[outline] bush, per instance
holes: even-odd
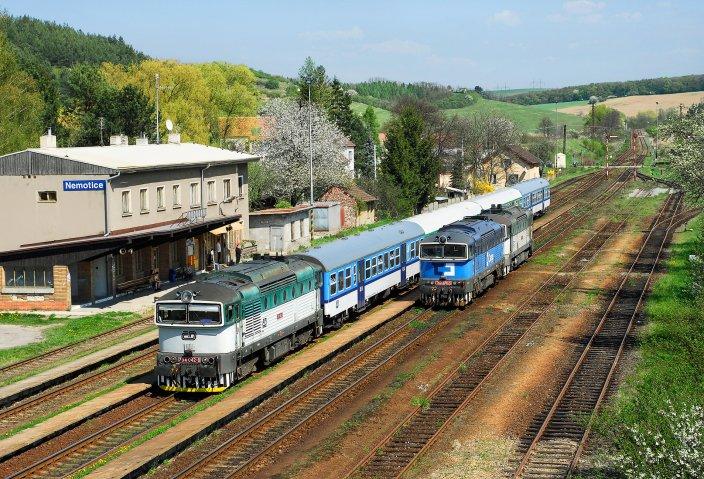
[[[275,208],[279,209],[288,208],[292,208],[292,204],[288,200],[284,199],[279,199],[275,205]]]
[[[278,89],[280,85],[279,81],[273,78],[269,78],[264,84],[265,88],[269,89],[270,90],[276,90]]]

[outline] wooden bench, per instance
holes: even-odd
[[[137,289],[141,286],[148,285],[153,285],[156,283],[157,290],[159,285],[158,274],[158,268],[149,275],[139,278],[122,282],[116,284],[116,291],[119,293],[133,291]]]

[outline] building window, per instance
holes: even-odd
[[[193,209],[193,207],[198,207],[201,205],[200,192],[200,187],[199,183],[190,183],[190,205]]]
[[[122,211],[123,215],[131,215],[132,212],[131,207],[131,191],[123,191],[122,194]]]
[[[238,175],[238,196],[243,196],[244,177],[242,175]]]
[[[163,210],[164,208],[164,187],[160,186],[156,188],[157,210]]]
[[[140,213],[148,213],[149,211],[148,191],[146,188],[142,188],[141,190],[140,188]]]
[[[229,179],[224,179],[223,182],[223,200],[227,200],[231,198],[231,180]]]
[[[57,199],[57,195],[56,191],[38,191],[38,202],[56,203]]]
[[[216,204],[217,200],[216,191],[216,182],[213,180],[207,182],[207,198],[208,204]]]
[[[5,268],[5,286],[10,287],[28,288],[39,287],[53,287],[53,268],[27,267],[16,267],[14,268]]]
[[[173,207],[176,208],[180,208],[182,203],[181,202],[181,194],[180,185],[173,185],[172,191],[173,201]]]

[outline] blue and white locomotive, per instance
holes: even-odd
[[[420,281],[423,300],[429,304],[463,305],[527,258],[532,250],[531,224],[533,215],[542,214],[549,205],[549,187],[545,180],[530,180],[519,184],[323,245],[288,258],[267,258],[232,266],[204,276],[159,298],[155,306],[155,321],[159,329],[159,350],[156,369],[158,387],[171,391],[218,392],[260,367],[264,367],[323,333],[325,329],[339,327],[351,316],[365,309],[376,300]]]

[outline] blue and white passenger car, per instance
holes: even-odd
[[[540,216],[545,213],[550,205],[550,189],[549,182],[541,177],[535,179],[527,180],[514,185],[511,188],[519,192],[520,196],[520,200],[518,206],[532,211],[534,217]]]
[[[353,312],[363,310],[378,297],[388,295],[395,289],[405,287],[408,283],[417,281],[420,273],[419,258],[419,242],[426,234],[418,224],[408,221],[400,221],[317,247],[296,256],[321,266],[323,270],[322,281],[321,302],[326,324],[337,327]]]

